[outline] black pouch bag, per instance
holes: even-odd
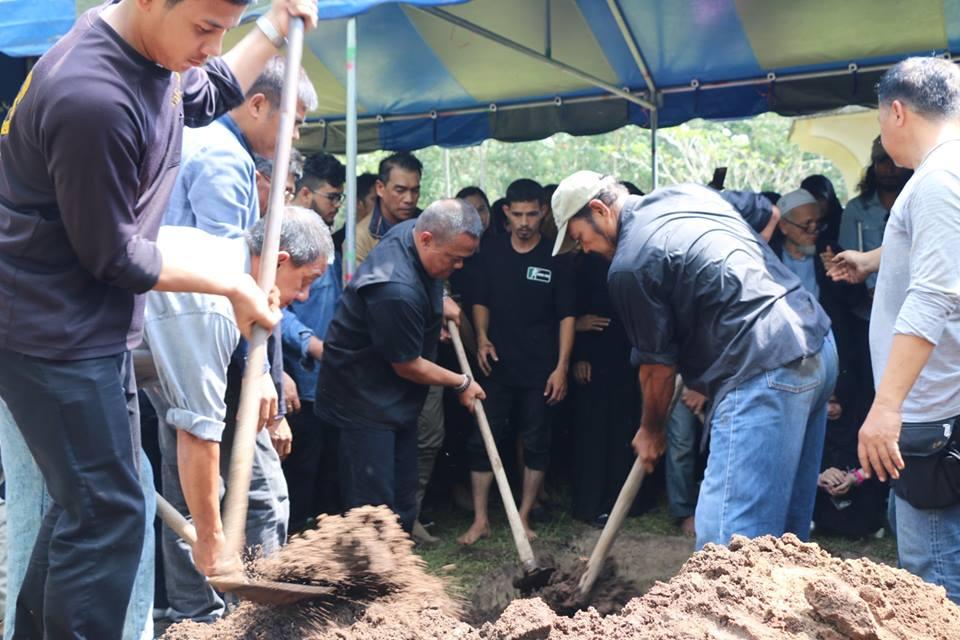
[[[905,464],[898,480],[892,482],[895,494],[917,509],[936,509],[948,507],[960,502],[960,448],[958,442],[957,425],[960,420],[960,416],[940,421],[925,423],[903,423],[898,444]]]

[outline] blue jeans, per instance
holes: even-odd
[[[694,515],[697,501],[696,470],[698,447],[697,435],[699,420],[683,402],[677,402],[668,420],[666,431],[667,435],[666,465],[665,469],[668,510],[672,517],[682,519]]]
[[[26,574],[34,544],[44,515],[52,503],[41,473],[5,404],[0,399],[0,447],[6,483],[7,533],[7,597],[3,614],[5,622],[3,640],[10,640],[13,636],[17,596]],[[146,526],[142,553],[127,611],[122,636],[123,640],[149,640],[154,637],[152,615],[154,588],[154,526],[155,504],[152,471],[146,456],[141,454],[140,480],[146,502]]]
[[[944,587],[950,600],[960,605],[960,504],[945,508],[924,510],[915,508],[903,499],[895,497],[897,543],[899,562],[901,567],[928,582]]]
[[[838,367],[836,350],[832,335],[828,335],[819,353],[746,380],[719,398],[711,419],[711,445],[704,479],[701,488],[695,516],[698,550],[708,543],[727,544],[734,534],[755,537],[767,534],[778,536],[790,531],[804,540],[808,539],[815,500],[826,425],[826,405],[836,382]]]

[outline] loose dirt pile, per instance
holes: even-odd
[[[477,628],[460,621],[456,604],[443,594],[439,580],[425,575],[422,563],[411,553],[410,547],[391,514],[367,509],[336,520],[336,525],[321,521],[321,544],[306,554],[307,542],[257,565],[262,575],[275,579],[300,578],[304,575],[337,576],[336,580],[313,578],[311,583],[343,585],[343,593],[355,598],[353,607],[348,602],[266,610],[248,602],[219,624],[208,627],[179,625],[168,632],[167,638],[216,639],[409,640],[459,638],[474,640],[571,640],[575,639],[706,640],[780,640],[816,638],[820,640],[954,640],[960,637],[960,609],[946,599],[945,592],[903,571],[863,559],[845,560],[834,558],[814,544],[803,544],[793,535],[755,539],[735,538],[729,547],[711,545],[691,557],[671,581],[654,585],[644,597],[631,599],[619,612],[604,616],[592,608],[569,617],[559,615],[540,598],[513,601],[496,620]],[[376,535],[349,529],[348,521],[378,531]]]
[[[461,627],[473,631],[467,624],[458,621],[462,606],[446,594],[442,580],[427,573],[423,561],[412,552],[413,544],[400,526],[395,515],[385,507],[363,507],[351,511],[344,516],[320,516],[317,521],[317,528],[295,537],[276,554],[255,561],[246,569],[249,577],[283,582],[335,587],[333,596],[285,606],[268,606],[245,601],[229,615],[212,625],[186,622],[171,626],[162,637],[171,640],[287,640],[379,637],[388,638],[410,636],[365,635],[365,628],[406,628],[422,623],[441,635],[418,635],[424,638],[457,637],[449,632]],[[353,625],[349,633],[344,628]]]

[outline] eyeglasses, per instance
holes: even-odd
[[[342,201],[345,195],[341,192],[332,192],[328,193],[317,191],[312,191],[313,194],[319,195],[328,199],[332,203],[330,204],[339,205]]]
[[[827,225],[823,224],[816,220],[811,220],[805,225],[797,223],[784,216],[780,219],[793,226],[812,234],[819,233],[825,229]]]
[[[295,188],[288,186],[284,189],[285,201],[289,203],[293,200],[295,193]],[[272,177],[269,173],[259,172],[258,170],[259,175],[264,179],[267,184],[272,184]]]

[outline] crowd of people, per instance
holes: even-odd
[[[895,530],[903,566],[960,598],[960,457],[952,430],[960,413],[957,234],[960,70],[940,58],[910,59],[889,70],[878,87],[881,129],[856,195],[843,207],[827,177],[814,175],[763,194],[692,184],[663,187],[645,195],[623,178],[579,170],[555,185],[519,175],[494,202],[475,184],[421,208],[422,164],[411,152],[392,153],[356,181],[356,274],[345,278],[344,165],[330,153],[293,154],[285,184],[275,287],[266,294],[254,282],[264,256],[268,205],[286,64],[276,55],[291,15],[315,16],[313,0],[278,0],[237,48],[199,69],[246,3],[223,3],[218,14],[186,15],[200,5],[169,3],[161,10],[126,1],[93,9],[37,65],[0,138],[0,449],[6,481],[7,576],[4,637],[151,638],[153,614],[172,620],[215,621],[231,604],[205,578],[235,572],[238,558],[227,553],[221,512],[243,387],[253,384],[258,425],[245,526],[245,544],[268,556],[322,514],[385,503],[420,545],[454,533],[435,530],[426,509],[466,508],[474,518],[456,542],[472,546],[491,534],[491,460],[472,413],[482,401],[497,448],[508,469],[526,536],[535,539],[539,513],[555,508],[602,527],[634,460],[663,477],[668,512],[698,547],[743,535],[823,532],[857,538]],[[198,539],[189,545],[168,528],[154,529],[157,493],[193,522]],[[301,69],[294,132],[318,103],[316,88]],[[256,325],[271,330],[263,371],[248,359],[248,340]],[[175,47],[178,30],[199,19],[198,48]],[[62,72],[89,79],[88,91],[62,95]],[[471,369],[462,370],[449,340],[452,330],[465,342]],[[114,82],[116,68],[142,83],[136,92]]]

